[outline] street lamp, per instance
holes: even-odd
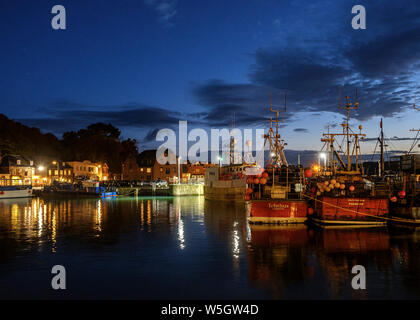
[[[45,167],[41,165],[36,169],[39,169],[37,170],[41,172],[44,171]]]

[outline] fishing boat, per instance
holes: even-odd
[[[372,178],[365,176],[361,159],[361,152],[359,142],[366,136],[362,132],[363,127],[359,125],[359,132],[353,131],[349,124],[350,118],[350,110],[358,110],[357,93],[356,89],[356,100],[353,104],[347,95],[345,104],[341,106],[341,89],[340,91],[338,108],[346,110],[346,120],[342,125],[342,132],[334,133],[324,133],[321,139],[324,143],[323,150],[328,162],[320,171],[310,178],[305,197],[309,200],[310,207],[308,211],[313,222],[324,225],[357,225],[374,226],[386,224],[389,211],[388,195],[386,189],[382,188],[380,183],[375,183]],[[339,146],[337,140],[342,137],[342,142]]]
[[[250,223],[278,224],[287,223],[304,223],[307,219],[307,206],[306,199],[303,198],[303,170],[301,166],[293,166],[289,165],[285,156],[284,151],[286,143],[280,138],[279,127],[279,113],[286,110],[286,95],[283,110],[273,110],[270,97],[270,111],[276,113],[276,120],[270,119],[270,127],[268,131],[264,136],[264,142],[263,153],[267,145],[269,146],[269,159],[264,172],[256,176],[247,178],[248,187],[246,196],[249,201],[248,210],[248,219]]]
[[[230,150],[228,155],[230,162],[223,166],[223,157],[219,157],[219,165],[215,167],[208,167],[205,172],[204,187],[204,196],[206,200],[240,202],[246,201],[246,196],[247,182],[246,178],[250,169],[256,169],[256,163],[248,163],[243,159],[242,154],[235,154],[234,150],[236,142],[235,138],[231,135],[230,142]]]
[[[415,224],[420,226],[420,155],[416,154],[409,154],[400,156],[400,171],[394,181],[393,186],[393,191],[390,205],[393,222],[408,224]]]
[[[33,196],[32,190],[32,186],[30,185],[23,184],[21,180],[14,179],[10,180],[8,179],[0,179],[0,200],[2,199],[21,198],[28,198]]]

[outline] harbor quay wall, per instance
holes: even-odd
[[[174,185],[170,185],[171,195],[175,196],[194,195],[203,195],[204,193],[204,185],[202,184],[172,184]]]
[[[117,188],[117,194],[121,196],[176,196],[199,195],[204,195],[204,188],[202,184],[173,184],[166,188],[153,188],[149,186],[135,187],[123,187]]]

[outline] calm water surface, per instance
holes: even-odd
[[[321,229],[302,225],[280,227],[248,226],[244,207],[207,202],[201,197],[173,198],[64,199],[47,200],[37,199],[0,200],[0,298],[45,298],[118,299],[123,298],[150,299],[341,299],[420,298],[420,230],[400,228],[353,229]],[[351,268],[357,264],[365,265],[367,272],[367,291],[355,291],[351,289]],[[67,273],[67,290],[55,291],[51,289],[51,267],[58,264],[65,266]]]

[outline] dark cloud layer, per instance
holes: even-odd
[[[278,102],[280,92],[288,91],[288,108],[290,112],[305,111],[321,112],[326,111],[337,112],[338,94],[338,87],[343,86],[343,95],[355,96],[355,87],[359,88],[360,109],[354,115],[362,121],[378,115],[388,117],[393,116],[409,106],[414,94],[415,83],[412,78],[420,72],[420,7],[416,1],[408,1],[403,5],[389,1],[378,3],[363,3],[367,11],[367,30],[357,31],[350,28],[349,20],[344,22],[328,33],[329,38],[325,39],[326,34],[315,35],[314,42],[319,41],[318,45],[308,45],[298,42],[284,43],[268,48],[260,48],[255,53],[255,62],[250,68],[248,84],[223,83],[212,80],[193,89],[199,102],[215,111],[225,105],[236,110],[247,110],[252,109],[262,111],[261,107],[266,101],[270,91],[274,91]],[[350,12],[351,3],[344,1],[340,12]],[[348,23],[349,28],[341,28],[344,23]],[[320,10],[325,10],[320,3]]]

